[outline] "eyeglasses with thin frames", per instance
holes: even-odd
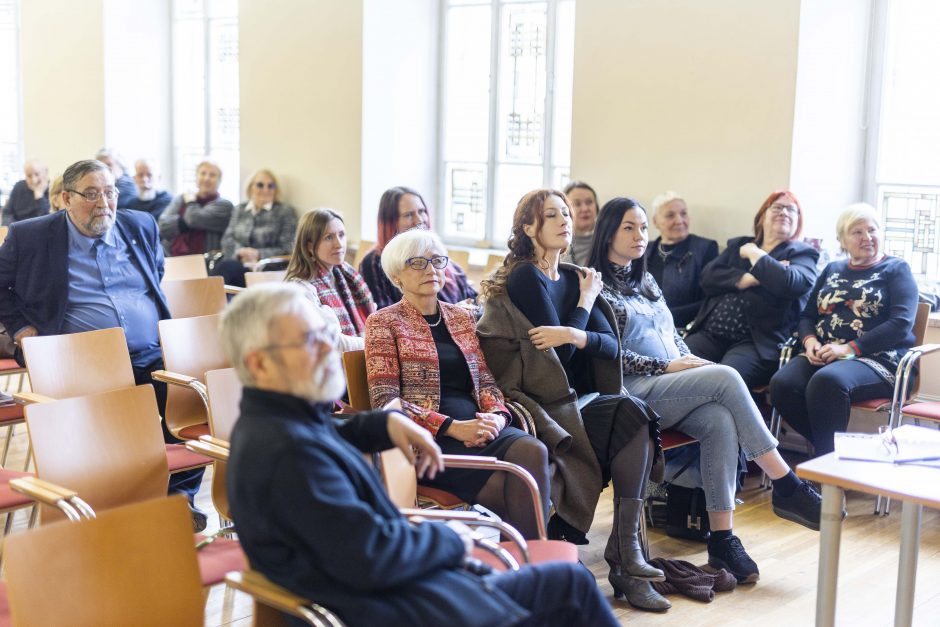
[[[109,202],[113,202],[118,198],[119,194],[118,190],[114,189],[105,190],[100,192],[97,190],[90,190],[83,193],[73,189],[66,189],[65,191],[79,195],[89,202],[97,202],[102,196]]]
[[[273,344],[262,347],[260,350],[274,350],[296,348],[314,349],[324,345],[331,347],[336,346],[338,339],[338,330],[334,327],[325,327],[315,330],[310,330],[304,333],[303,340],[300,342],[281,344]]]
[[[449,257],[442,255],[436,255],[429,258],[421,257],[413,257],[406,260],[405,264],[409,267],[418,271],[425,270],[429,264],[435,269],[442,270],[449,264]]]
[[[780,214],[785,212],[794,215],[799,215],[799,209],[794,205],[786,205],[775,203],[770,206],[770,211],[776,214]]]

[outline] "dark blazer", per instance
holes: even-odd
[[[755,240],[752,236],[729,239],[727,248],[702,270],[701,283],[706,299],[689,328],[689,334],[696,332],[718,302],[718,296],[737,291],[736,284],[743,274],[749,272],[757,278],[761,284],[743,291],[747,307],[747,320],[756,349],[761,359],[777,361],[779,357],[779,345],[787,340],[797,327],[798,319],[816,279],[819,252],[804,242],[794,240],[782,243],[751,267],[749,260],[740,257],[739,250],[744,245]],[[788,265],[778,263],[787,260]]]
[[[700,277],[703,267],[718,256],[718,246],[716,241],[691,234],[683,241],[677,244],[663,264],[663,275],[660,284],[666,303],[673,316],[675,327],[683,327],[694,319],[704,300],[705,296],[700,285]],[[646,255],[649,260],[656,255],[661,241],[661,236],[649,245]]]
[[[232,434],[227,489],[241,544],[253,567],[278,584],[334,611],[347,625],[478,626],[514,625],[529,613],[486,580],[460,568],[464,552],[463,544],[455,532],[438,522],[412,526],[388,498],[376,472],[365,461],[362,454],[392,447],[387,434],[385,412],[373,412],[333,423],[325,405],[312,405],[297,397],[246,387],[243,392],[239,417]]]
[[[69,237],[66,210],[49,215],[12,224],[7,238],[0,249],[0,321],[11,335],[28,326],[34,326],[41,335],[53,335],[61,332],[68,301],[68,257]],[[164,257],[156,223],[148,214],[130,211],[117,211],[114,227],[129,247],[155,299],[161,319],[171,318],[160,284],[164,269]]]

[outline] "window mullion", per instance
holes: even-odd
[[[205,96],[204,119],[204,151],[206,155],[212,155],[211,116],[212,105],[211,84],[211,55],[210,51],[212,46],[210,39],[211,35],[210,20],[208,4],[209,0],[203,0],[203,17],[204,39],[203,53],[204,55],[204,89]]]
[[[499,60],[502,19],[498,0],[492,0],[490,67],[489,143],[488,150],[486,203],[487,210],[485,236],[488,243],[492,245],[495,239],[496,185],[497,158],[499,139]]]
[[[556,38],[557,26],[556,22],[557,16],[557,0],[548,0],[546,18],[546,87],[543,126],[543,187],[549,188],[553,186],[552,173],[553,137],[554,115],[555,56],[557,43]]]

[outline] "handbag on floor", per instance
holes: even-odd
[[[705,494],[703,488],[688,488],[670,483],[667,487],[666,512],[666,532],[668,536],[706,543],[710,535],[710,526],[705,501]]]

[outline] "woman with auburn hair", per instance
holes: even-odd
[[[671,604],[651,588],[650,581],[663,581],[664,573],[648,564],[639,545],[638,530],[645,488],[655,460],[662,458],[657,416],[641,401],[623,393],[616,322],[609,304],[599,297],[603,284],[598,271],[560,262],[560,255],[570,246],[573,227],[567,199],[561,191],[545,189],[528,192],[516,206],[507,257],[491,278],[482,282],[486,308],[478,326],[481,345],[498,384],[510,400],[520,403],[532,415],[537,435],[548,448],[555,470],[552,480],[552,498],[556,511],[549,525],[550,536],[584,544],[602,488],[612,479],[614,490],[614,522],[604,555],[610,566],[609,579],[617,597],[626,596],[629,603],[644,610],[665,611]]]
[[[303,287],[309,299],[317,306],[329,309],[330,313],[327,319],[337,319],[340,329],[339,350],[346,351],[363,349],[366,320],[376,309],[369,289],[360,274],[349,264],[344,261],[347,247],[344,221],[338,213],[326,208],[319,208],[307,212],[301,218],[287,270],[285,281],[296,283]]]
[[[374,249],[364,257],[359,269],[375,300],[377,308],[381,309],[399,301],[401,297],[401,291],[393,285],[382,269],[381,255],[384,248],[395,235],[413,228],[431,229],[430,218],[426,203],[421,195],[411,188],[400,186],[386,190],[380,200],[378,215],[378,240]],[[455,304],[465,301],[470,302],[476,299],[478,293],[470,286],[465,271],[455,263],[449,262],[445,270],[446,280],[437,297],[444,302]]]
[[[706,360],[727,365],[737,370],[749,388],[766,384],[778,367],[780,345],[788,340],[797,326],[797,320],[817,275],[818,251],[798,239],[802,231],[803,217],[800,205],[793,193],[787,190],[777,190],[770,194],[759,209],[753,221],[754,235],[731,238],[724,252],[702,269],[701,286],[706,299],[689,328],[685,341],[692,353]]]
[[[657,411],[663,427],[675,428],[701,442],[701,472],[711,532],[708,542],[708,565],[729,570],[741,584],[757,582],[760,571],[732,530],[737,482],[738,450],[768,473],[773,481],[773,509],[779,516],[818,530],[821,505],[820,497],[809,485],[798,479],[777,451],[777,444],[737,371],[691,355],[675,328],[663,293],[647,268],[648,221],[645,209],[632,198],[616,198],[606,203],[599,215],[591,263],[602,275],[605,286],[601,295],[613,308],[620,329],[621,359],[625,387]]]
[[[432,231],[413,229],[392,237],[383,253],[382,265],[387,277],[402,291],[402,300],[370,316],[366,323],[365,349],[371,407],[378,409],[397,399],[404,413],[432,434],[445,454],[490,456],[520,465],[531,473],[539,487],[544,516],[548,511],[550,485],[547,452],[538,440],[510,424],[511,417],[480,350],[474,317],[462,307],[440,301],[438,297],[449,261],[445,247]],[[479,503],[511,522],[527,538],[538,538],[539,531],[528,488],[520,479],[500,473],[449,469],[427,484],[452,492],[468,503]]]
[[[289,254],[294,241],[297,227],[297,216],[293,207],[280,202],[280,188],[274,173],[267,169],[260,169],[251,176],[247,184],[245,193],[248,201],[241,203],[234,208],[228,225],[222,238],[223,260],[216,264],[212,274],[224,276],[226,284],[245,286],[246,264],[253,264],[262,259]]]

